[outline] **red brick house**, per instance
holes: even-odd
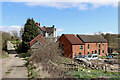
[[[89,54],[98,54],[98,56],[105,56],[108,52],[108,44],[107,40],[102,37],[103,36],[95,35],[81,35],[67,34],[62,34],[62,35],[59,39],[59,47],[62,48],[62,52],[65,57],[73,58],[78,55],[83,55],[87,56]]]
[[[80,51],[82,55],[83,54],[84,54],[83,50],[80,49],[80,46],[83,46],[84,49],[84,43],[76,36],[72,34],[62,34],[62,35],[59,39],[59,46],[63,51],[62,50],[63,56],[71,58],[74,58],[74,55],[78,55]]]

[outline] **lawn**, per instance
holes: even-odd
[[[119,73],[120,72],[106,72],[98,70],[87,69],[81,66],[79,66],[79,71],[68,71],[67,74],[71,75],[77,78],[120,78]]]

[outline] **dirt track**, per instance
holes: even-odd
[[[0,67],[2,65],[2,69],[0,68],[0,72],[2,72],[2,78],[27,78],[28,72],[27,73],[27,68],[25,66],[26,61],[24,60],[22,59],[24,58],[20,58],[17,54],[9,54],[9,57],[7,58],[0,59]]]

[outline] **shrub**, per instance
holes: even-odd
[[[38,64],[40,63],[42,67],[43,65],[43,71],[49,72],[47,73],[50,74],[52,78],[56,78],[67,77],[69,77],[65,75],[65,69],[62,65],[63,60],[64,61],[63,57],[59,56],[61,55],[61,51],[62,50],[58,49],[58,43],[52,42],[47,41],[46,45],[44,46],[39,46],[39,49],[33,53],[32,54],[30,58],[30,62],[31,61],[35,63],[39,63]]]
[[[16,53],[20,53],[23,52],[22,47],[22,42],[16,42],[17,47],[16,51],[18,52]]]
[[[2,58],[7,58],[9,54],[8,53],[7,51]]]

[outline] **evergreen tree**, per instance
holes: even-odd
[[[29,20],[28,18],[24,26],[24,31],[22,37],[23,42],[22,43],[23,47],[23,51],[26,52],[30,47],[30,41],[34,39],[39,33],[38,32],[38,27],[37,27],[35,22],[32,17],[32,19],[29,18]]]

